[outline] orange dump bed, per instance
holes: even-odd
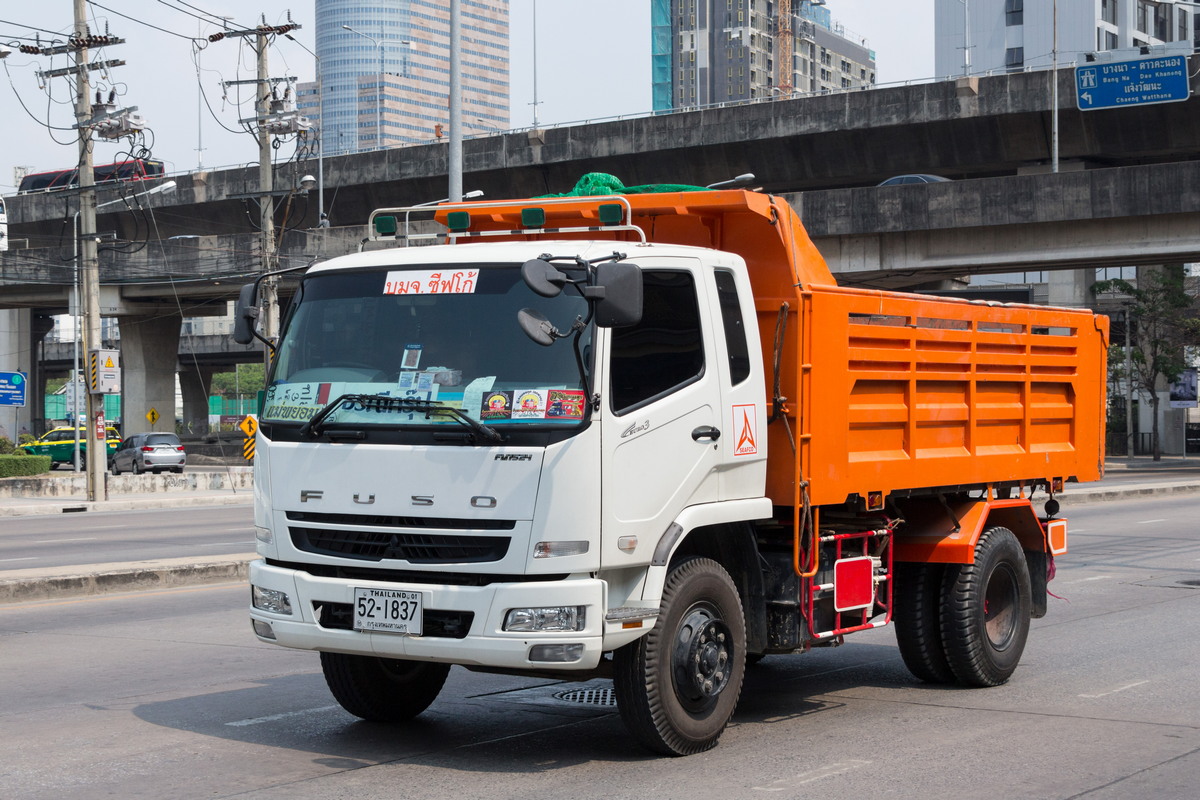
[[[1085,310],[974,302],[903,293],[839,287],[792,209],[781,199],[744,190],[627,195],[627,219],[651,241],[707,247],[737,253],[746,260],[755,297],[769,393],[774,382],[775,340],[781,313],[784,318],[779,383],[785,411],[770,425],[767,493],[777,505],[794,505],[799,499],[797,487],[807,480],[809,499],[814,504],[840,503],[853,494],[905,492],[1016,481],[1039,482],[1054,478],[1100,479],[1103,470],[1108,319]],[[613,198],[583,197],[545,205],[545,229],[590,225],[557,238],[637,240],[634,230],[604,229],[597,208]],[[537,199],[470,206],[472,232],[521,229],[521,209],[538,204]],[[546,234],[529,233],[503,238],[540,238]]]

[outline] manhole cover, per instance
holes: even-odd
[[[616,701],[614,691],[610,686],[605,688],[590,688],[576,689],[555,693],[555,698],[566,702],[597,706],[616,706]]]

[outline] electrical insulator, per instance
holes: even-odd
[[[20,45],[18,50],[22,53],[27,54],[40,54],[40,48],[30,45]]]
[[[221,40],[226,37],[224,32],[217,32],[208,36],[208,40],[211,42],[216,42]]]

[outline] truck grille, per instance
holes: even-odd
[[[515,520],[448,518],[436,517],[422,517],[370,514],[323,513],[304,511],[287,511],[287,520],[292,521],[332,525],[346,525],[420,529],[457,530],[514,530]]]
[[[294,547],[304,552],[373,561],[392,559],[424,564],[451,563],[480,563],[500,560],[506,555],[511,539],[507,537],[497,537],[462,535],[442,535],[377,531],[357,531],[289,526],[289,530]]]

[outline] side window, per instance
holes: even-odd
[[[613,329],[612,360],[610,372],[611,408],[619,415],[678,389],[702,377],[705,364],[698,303],[693,276],[687,272],[645,270],[643,274],[643,315],[638,325]]]
[[[719,270],[715,272],[717,293],[720,305],[732,385],[737,385],[750,375],[750,358],[745,326],[734,278],[731,272]]]

